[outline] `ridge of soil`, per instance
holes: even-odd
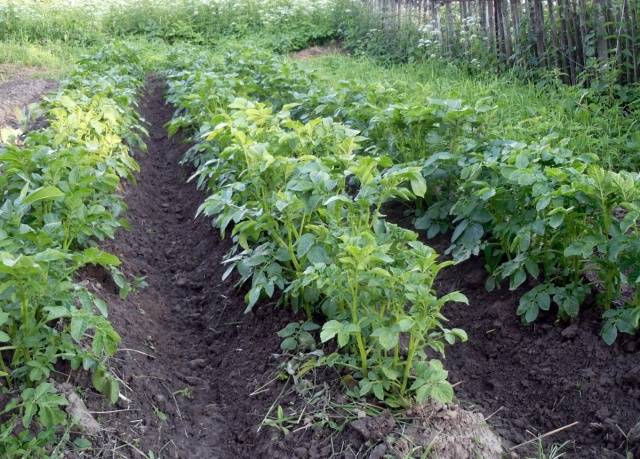
[[[640,361],[637,353],[640,348],[640,338],[621,334],[613,346],[606,345],[599,334],[602,324],[600,307],[586,304],[574,323],[556,323],[555,312],[544,313],[533,325],[524,326],[516,312],[521,297],[533,284],[511,291],[506,287],[488,293],[484,286],[487,275],[481,256],[444,269],[437,278],[436,285],[440,295],[457,290],[468,296],[470,305],[451,303],[445,307],[444,315],[449,319],[449,326],[464,329],[468,334],[468,342],[447,347],[444,363],[452,383],[457,383],[456,395],[464,405],[482,410],[495,431],[508,441],[515,445],[575,422],[579,424],[546,438],[545,444],[571,442],[564,449],[567,458],[624,458],[628,448],[633,449],[639,445],[628,445],[625,437],[640,420]],[[413,227],[404,214],[405,206],[395,205],[387,210],[390,219],[404,226]],[[449,245],[449,235],[423,241],[443,253]],[[634,457],[640,457],[640,451],[634,451]]]
[[[244,315],[244,296],[229,282],[220,281],[224,268],[221,261],[229,246],[205,218],[193,220],[197,209],[204,197],[188,179],[190,172],[178,164],[188,146],[178,138],[168,138],[164,125],[171,118],[172,108],[164,104],[164,81],[151,76],[141,103],[141,113],[149,125],[148,152],[138,157],[141,168],[137,184],[124,190],[130,231],[119,231],[115,239],[104,244],[104,248],[117,255],[123,263],[122,270],[130,276],[144,276],[148,286],[132,294],[125,300],[120,299],[110,276],[100,271],[85,273],[86,278],[110,304],[110,318],[123,340],[118,355],[112,361],[114,373],[124,382],[121,392],[129,401],[120,400],[117,407],[105,405],[102,397],[93,394],[88,406],[97,411],[96,406],[107,413],[95,415],[107,431],[99,455],[105,457],[133,457],[151,451],[162,457],[199,458],[257,457],[255,450],[260,441],[268,443],[271,439],[258,440],[257,427],[278,395],[275,383],[255,395],[255,389],[272,379],[277,365],[270,354],[280,349],[277,331],[293,320],[290,312],[270,305],[257,306],[252,314]]]

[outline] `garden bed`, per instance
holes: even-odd
[[[532,325],[524,325],[515,313],[522,294],[535,284],[526,285],[515,291],[504,288],[491,292],[485,290],[486,271],[479,256],[440,272],[436,285],[440,295],[457,289],[469,298],[470,306],[450,304],[444,309],[450,326],[463,328],[469,335],[469,341],[448,348],[445,366],[450,372],[451,383],[456,384],[456,393],[464,406],[482,411],[493,429],[514,446],[558,429],[563,429],[545,438],[545,444],[568,442],[564,449],[569,457],[584,458],[623,457],[627,449],[634,451],[638,444],[628,440],[629,433],[639,421],[640,405],[640,368],[636,353],[640,346],[638,337],[623,335],[611,347],[604,343],[600,334],[602,323],[597,309],[590,300],[575,322],[555,322],[555,312],[547,313]],[[396,204],[386,209],[391,219],[403,225],[412,225],[403,215],[403,204]],[[443,254],[449,243],[449,235],[426,241]]]

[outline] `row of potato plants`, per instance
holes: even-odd
[[[419,167],[430,186],[423,200],[417,202],[415,225],[430,237],[451,232],[451,245],[447,251],[457,262],[483,253],[489,276],[485,285],[489,291],[506,282],[511,290],[527,287],[517,310],[527,324],[537,319],[541,311],[549,311],[554,303],[560,319],[576,319],[583,303],[595,292],[598,305],[604,309],[602,335],[606,343],[613,344],[619,332],[636,333],[640,318],[640,174],[628,171],[611,171],[602,167],[597,156],[578,154],[566,148],[566,142],[552,134],[536,143],[489,140],[482,133],[482,114],[493,109],[488,99],[478,100],[473,106],[457,100],[408,101],[392,88],[349,81],[331,85],[313,84],[308,91],[294,94],[300,106],[297,116],[303,120],[311,116],[330,116],[361,132],[368,140],[365,146],[370,153],[386,152],[400,163]]]
[[[506,283],[510,289],[523,291],[517,312],[526,324],[536,320],[542,311],[554,311],[560,320],[571,320],[577,317],[583,304],[594,300],[603,310],[602,336],[607,343],[612,344],[620,333],[636,333],[640,319],[640,177],[637,172],[605,170],[596,155],[579,154],[567,148],[567,141],[552,134],[534,143],[526,143],[491,139],[483,132],[484,114],[494,109],[489,99],[483,98],[470,105],[459,100],[431,99],[416,101],[407,96],[407,88],[351,81],[323,81],[293,63],[254,49],[235,53],[225,62],[227,74],[239,76],[253,96],[279,107],[291,102],[290,112],[294,119],[305,122],[327,116],[360,133],[361,153],[378,157],[385,155],[395,164],[419,168],[428,185],[423,197],[415,200],[415,227],[431,238],[441,234],[451,234],[451,244],[446,252],[457,262],[483,254],[488,274],[486,289],[492,290]]]
[[[115,46],[81,60],[56,94],[42,101],[47,127],[28,132],[20,142],[0,146],[0,188],[2,195],[0,216],[0,457],[43,457],[55,454],[52,445],[62,427],[74,424],[63,408],[69,403],[53,381],[68,372],[80,369],[91,372],[94,387],[115,402],[119,394],[118,382],[107,371],[106,359],[115,353],[120,339],[107,318],[107,305],[78,278],[79,270],[88,265],[98,265],[111,270],[117,283],[126,290],[126,282],[117,269],[119,259],[99,249],[95,242],[112,236],[124,223],[122,217],[125,207],[117,189],[122,179],[130,179],[138,167],[129,150],[133,146],[142,148],[142,122],[136,111],[136,97],[145,77],[133,50]]]
[[[427,186],[418,166],[394,166],[388,157],[361,154],[362,136],[355,130],[324,116],[302,121],[291,118],[296,104],[282,104],[300,82],[296,71],[257,52],[231,52],[223,62],[193,61],[168,72],[169,85],[168,100],[177,108],[168,130],[190,129],[195,144],[184,159],[197,167],[193,179],[211,194],[198,211],[210,217],[223,234],[231,234],[234,244],[224,262],[229,265],[225,278],[237,271],[238,283],[247,285],[246,303],[248,312],[263,298],[276,298],[307,316],[306,324],[289,326],[280,334],[288,339],[282,344],[288,349],[314,340],[309,332],[319,328],[312,320],[324,320],[319,334],[322,342],[334,342],[337,349],[322,361],[351,373],[358,381],[359,396],[371,394],[390,405],[403,405],[415,396],[419,401],[431,398],[449,402],[454,394],[441,362],[428,353],[428,348],[443,354],[445,344],[467,339],[463,330],[444,328],[443,305],[449,301],[468,301],[456,292],[437,298],[432,285],[438,272],[452,262],[439,262],[437,252],[417,240],[416,233],[385,221],[379,210],[390,199],[413,200],[424,195]]]

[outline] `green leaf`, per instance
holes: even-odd
[[[469,303],[468,298],[463,294],[459,292],[452,292],[450,293],[445,295],[440,299],[443,304],[447,302],[454,302],[463,303],[468,305]]]
[[[432,387],[431,392],[431,397],[436,400],[442,403],[450,403],[453,399],[454,394],[453,387],[446,380],[438,382]]]
[[[329,257],[325,249],[321,246],[316,244],[311,248],[307,254],[307,258],[310,263],[314,264],[321,263],[325,263],[325,264],[329,263]]]
[[[393,381],[397,380],[400,375],[401,374],[397,371],[391,368],[384,366],[381,367],[382,372],[386,378]]]
[[[612,345],[615,341],[617,339],[618,331],[614,323],[608,322],[604,324],[601,332],[601,336],[607,345]]]
[[[484,201],[488,201],[491,198],[496,195],[496,189],[492,187],[486,187],[476,193],[477,196]]]
[[[532,303],[528,305],[528,306],[525,313],[524,319],[526,323],[531,323],[537,319],[539,311],[539,308],[534,304]]]
[[[38,201],[45,200],[54,199],[64,197],[64,193],[55,186],[48,186],[39,188],[31,193],[24,199],[23,203],[26,205],[30,205]]]
[[[298,342],[300,347],[307,349],[315,349],[316,345],[315,339],[314,338],[310,333],[305,331],[301,331],[298,337]]]
[[[399,333],[391,328],[389,327],[379,327],[374,330],[370,335],[377,338],[381,346],[384,350],[388,351],[392,349],[397,346],[399,339]]]
[[[511,276],[510,281],[510,290],[515,290],[526,281],[526,273],[524,269],[520,268],[516,270],[516,272]]]
[[[277,335],[282,338],[286,338],[291,336],[295,334],[299,327],[298,323],[293,322],[288,324],[284,328],[277,332]]]
[[[0,331],[0,342],[8,342],[11,340],[10,336],[6,333],[2,331]]]
[[[342,329],[342,325],[339,321],[335,320],[330,320],[323,325],[320,335],[320,338],[323,343],[328,341],[334,338]]]
[[[109,394],[108,392],[109,399],[112,404],[114,404],[118,401],[119,395],[119,384],[114,378],[110,377],[109,380]]]
[[[450,330],[446,330],[444,335],[445,339],[449,344],[453,345],[457,339],[462,342],[465,342],[469,339],[467,334],[463,329],[455,328]]]
[[[68,95],[64,94],[57,98],[57,102],[59,103],[65,108],[69,110],[73,110],[77,105],[73,98]]]
[[[460,222],[456,227],[453,233],[451,238],[451,242],[455,242],[460,236],[462,234],[469,224],[469,220],[465,219]]]
[[[620,223],[621,232],[626,233],[631,227],[637,225],[636,221],[640,218],[640,213],[638,210],[634,210],[628,212],[625,216]]]
[[[3,311],[0,311],[0,326],[5,324],[7,322],[9,318],[9,314]]]
[[[359,331],[359,327],[357,325],[349,323],[344,323],[338,333],[338,343],[339,347],[343,347],[347,345],[349,341],[351,333],[355,333]]]
[[[291,351],[295,350],[297,346],[297,342],[295,338],[293,337],[288,337],[282,341],[281,346],[280,346],[282,350],[287,351]]]
[[[251,311],[260,298],[261,287],[260,286],[256,286],[249,291],[246,296],[247,306],[245,310],[245,312],[247,312]]]
[[[63,252],[59,250],[53,249],[47,249],[34,255],[34,260],[38,262],[49,262],[63,260],[69,256]]]
[[[520,153],[516,158],[515,164],[517,168],[521,169],[527,167],[529,163],[529,160],[526,153]]]
[[[92,444],[89,440],[84,437],[77,437],[73,442],[74,445],[76,449],[83,450],[91,448]]]
[[[302,326],[302,329],[306,331],[312,331],[320,329],[320,326],[317,324],[313,322],[307,321],[309,322],[305,322]]]
[[[315,243],[315,236],[311,233],[305,233],[298,239],[297,244],[297,250],[296,254],[299,259],[305,256],[309,251]]]
[[[547,311],[550,309],[551,299],[550,295],[548,293],[544,292],[537,295],[536,299],[537,305],[541,310]]]
[[[401,319],[400,319],[397,324],[398,327],[401,332],[406,332],[410,330],[414,325],[415,323],[413,319],[409,317],[405,317]]]
[[[108,316],[108,306],[106,302],[99,298],[95,297],[94,296],[93,301],[96,307],[102,315],[103,317],[107,318]]]
[[[372,390],[375,396],[378,400],[384,400],[384,389],[381,383],[374,383],[372,387]]]
[[[536,278],[539,276],[540,272],[538,264],[533,260],[532,259],[528,259],[526,260],[525,261],[525,266],[527,271],[532,277]]]
[[[539,211],[544,210],[549,204],[551,200],[551,198],[547,196],[543,197],[536,203],[536,210]]]
[[[535,300],[535,294],[531,292],[527,292],[526,294],[521,297],[517,311],[517,315],[522,316],[525,323],[530,323],[536,320],[538,316],[540,308],[539,309],[538,304]]]
[[[74,315],[72,319],[70,329],[70,333],[74,340],[78,342],[80,341],[86,329],[86,323],[83,317],[79,315]]]
[[[71,312],[68,307],[62,306],[48,306],[43,309],[48,312],[47,320],[53,320],[58,319],[64,317],[71,317]]]
[[[555,213],[557,214],[552,215],[549,220],[549,224],[552,228],[556,229],[561,225],[564,220],[564,214],[560,213]]]
[[[109,253],[101,250],[95,247],[89,247],[82,251],[79,255],[77,261],[81,264],[91,264],[100,265],[105,267],[114,266],[118,266],[121,264],[120,260],[116,256]]]
[[[416,175],[410,182],[412,191],[416,196],[420,197],[424,197],[427,189],[425,178],[420,175]]]

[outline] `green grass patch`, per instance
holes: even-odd
[[[37,68],[37,72],[33,75],[36,77],[57,78],[69,70],[73,61],[86,50],[82,48],[71,46],[59,42],[55,42],[46,44],[37,44],[25,42],[7,41],[0,43],[0,64],[11,64],[12,66]],[[3,75],[6,77],[11,75]]]

